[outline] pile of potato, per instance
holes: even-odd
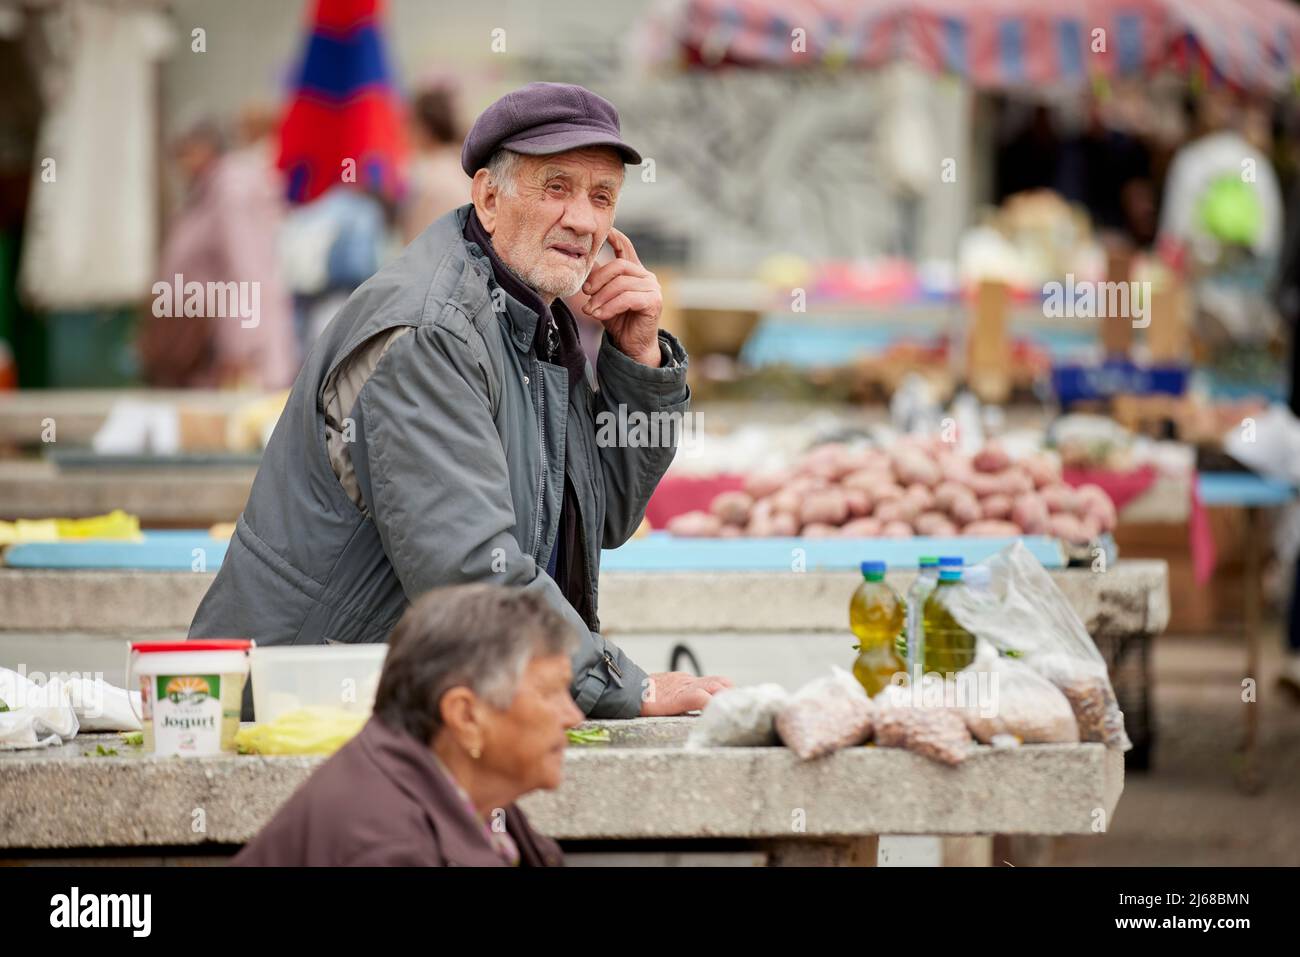
[[[752,475],[742,489],[716,495],[708,511],[694,511],[677,516],[667,523],[669,533],[686,537],[873,537],[894,538],[959,536],[1013,537],[1024,534],[1053,536],[1074,545],[1084,545],[1114,528],[1117,516],[1112,500],[1098,485],[1072,487],[1062,481],[1059,460],[1046,452],[1013,463],[1001,445],[992,442],[971,458],[936,439],[904,437],[889,451],[830,443],[815,447],[792,469]]]

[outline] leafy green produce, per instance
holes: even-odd
[[[566,733],[570,744],[577,745],[585,745],[609,743],[611,739],[609,729],[603,728],[579,729],[568,729]]]
[[[125,744],[133,746],[143,746],[143,731],[136,732],[121,732],[121,736]]]
[[[239,754],[285,755],[332,754],[358,733],[367,720],[366,715],[335,707],[313,706],[285,713],[268,723],[260,723],[241,728],[235,735],[235,744]]]

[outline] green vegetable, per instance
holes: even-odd
[[[0,712],[6,712],[10,710],[6,702],[0,699]]]
[[[143,731],[138,732],[121,732],[121,736],[125,744],[133,746],[143,746]]]
[[[89,757],[100,756],[118,756],[118,751],[114,748],[105,748],[103,744],[97,744],[95,752],[83,752],[83,756]]]
[[[610,743],[610,733],[608,728],[593,728],[591,729],[570,729],[566,731],[569,743],[576,745],[585,745],[605,743]]]

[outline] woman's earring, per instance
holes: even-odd
[[[480,748],[476,745],[471,747],[470,750],[471,757],[475,760],[477,760],[480,758],[481,754]]]

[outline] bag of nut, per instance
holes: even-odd
[[[978,696],[977,700],[960,702],[960,711],[972,735],[983,744],[995,744],[994,739],[1003,735],[1012,746],[1022,743],[1074,743],[1080,740],[1079,728],[1069,696],[1023,662],[1001,656],[986,641],[979,641],[976,659],[970,667],[989,674],[988,694]]]
[[[1125,748],[1130,747],[1123,723],[1123,718],[1105,668],[1091,668],[1065,655],[1046,655],[1035,658],[1034,668],[1059,688],[1071,706],[1078,724],[1079,740],[1106,743],[1122,740]]]
[[[971,734],[960,712],[955,708],[939,705],[926,704],[906,686],[890,685],[874,699],[878,706],[875,721],[875,741],[878,746],[905,748],[930,759],[952,766],[958,765],[968,757],[974,744]]]
[[[982,564],[989,569],[987,588],[954,590],[947,603],[948,609],[963,627],[1004,654],[1020,658],[1028,667],[1057,687],[1071,704],[1082,742],[1103,742],[1109,747],[1128,751],[1131,747],[1105,662],[1078,615],[1042,565],[1024,545],[1018,541]]]
[[[845,747],[861,744],[870,736],[875,707],[862,686],[850,673],[833,666],[831,675],[812,680],[797,690],[777,716],[775,725],[782,742],[804,760],[817,758]]]

